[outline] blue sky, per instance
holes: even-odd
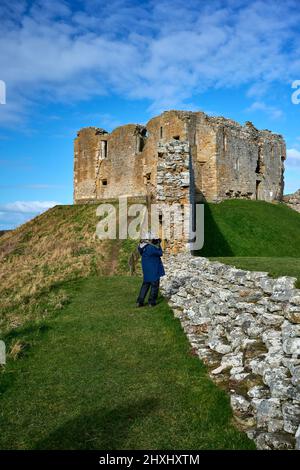
[[[283,134],[287,142],[288,156],[286,167],[286,194],[300,188],[300,105],[293,104],[291,100],[293,82],[300,79],[300,4],[298,0],[205,0],[102,1],[96,0],[77,1],[59,0],[2,0],[0,7],[0,79],[6,83],[6,104],[0,104],[0,230],[14,227],[56,203],[69,204],[72,200],[73,140],[79,128],[89,125],[104,127],[109,131],[118,125],[130,122],[144,123],[154,115],[168,109],[202,110],[213,115],[223,115],[243,123],[249,119],[258,127]]]

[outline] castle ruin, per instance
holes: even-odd
[[[142,197],[153,202],[164,199],[170,202],[182,202],[186,197],[186,187],[192,189],[195,202],[205,201],[215,202],[229,198],[243,198],[270,201],[282,199],[284,184],[284,161],[286,157],[286,146],[282,136],[266,130],[257,130],[250,121],[243,126],[232,120],[221,117],[211,117],[202,112],[167,111],[152,119],[145,125],[130,124],[118,127],[110,133],[101,128],[89,127],[81,129],[77,134],[74,145],[74,203],[85,203],[118,198],[119,196]],[[175,158],[179,156],[180,161],[185,163],[179,169],[180,177],[178,180],[178,166]],[[167,188],[172,189],[172,181],[176,182],[177,190],[168,194]],[[162,192],[163,182],[168,183]]]

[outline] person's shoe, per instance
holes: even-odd
[[[144,304],[142,303],[137,302],[136,307],[141,308],[139,307],[144,307]]]
[[[155,307],[157,305],[155,304],[148,304],[149,307]]]

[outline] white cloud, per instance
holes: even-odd
[[[4,204],[0,204],[0,211],[5,213],[6,212],[29,213],[37,213],[42,212],[58,204],[57,202],[51,201],[15,201],[15,202]]]
[[[37,215],[58,204],[57,202],[53,201],[16,201],[11,203],[1,204],[0,207],[0,227],[3,229],[12,229],[26,222]]]
[[[260,101],[256,101],[245,111],[250,112],[254,112],[259,111],[265,113],[270,117],[273,119],[277,119],[282,118],[283,114],[282,110],[270,105],[268,105],[265,103]]]
[[[300,151],[294,148],[290,148],[292,149],[287,149],[287,166],[300,166]]]
[[[300,75],[300,64],[297,47],[299,36],[300,8],[297,0],[288,0],[281,2],[254,0],[216,0],[212,2],[200,2],[196,0],[150,0],[136,4],[128,0],[112,0],[108,3],[97,0],[87,0],[78,2],[51,0],[20,1],[17,6],[6,0],[2,0],[0,10],[2,21],[0,28],[1,76],[7,83],[7,105],[0,107],[0,122],[5,123],[24,119],[29,108],[42,99],[76,101],[110,93],[116,93],[126,98],[147,99],[152,110],[174,107],[183,107],[190,102],[192,96],[209,88],[248,86],[250,95],[255,97],[265,95],[268,91],[268,85],[275,82],[288,83]],[[275,117],[280,117],[280,111],[267,105],[264,111]]]
[[[264,82],[258,82],[256,83],[255,83],[251,86],[250,87],[247,92],[247,96],[251,98],[260,98],[265,95],[268,91],[270,85],[268,83]]]

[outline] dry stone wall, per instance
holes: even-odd
[[[203,258],[192,257],[188,252],[168,256],[165,262],[167,275],[162,279],[162,290],[174,312],[175,316],[179,318],[191,344],[198,356],[207,364],[210,376],[230,393],[232,407],[236,423],[242,429],[255,441],[258,449],[300,449],[300,290],[295,288],[295,278],[285,277],[274,279],[270,278],[267,273],[245,271]]]

